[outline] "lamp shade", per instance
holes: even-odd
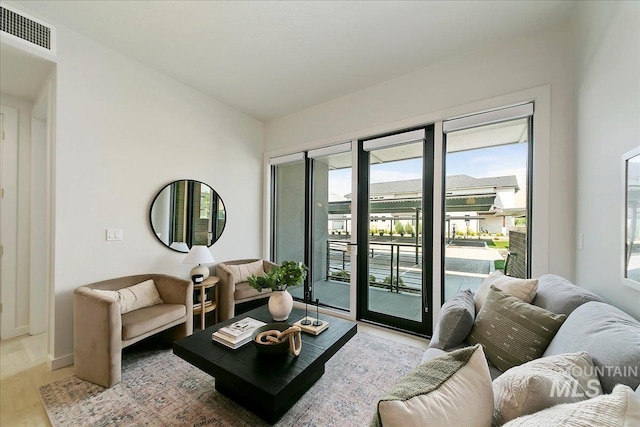
[[[191,270],[190,274],[192,278],[196,275],[202,275],[202,279],[207,279],[210,274],[209,268],[200,264],[207,263],[211,263],[215,262],[215,261],[207,246],[197,245],[193,245],[189,252],[183,261],[183,264],[199,264]]]
[[[215,260],[207,246],[199,245],[194,245],[184,259],[182,264],[198,264],[211,263],[215,262]]]

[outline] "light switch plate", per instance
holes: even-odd
[[[122,229],[106,229],[106,240],[109,241],[119,241],[123,240],[123,233]]]

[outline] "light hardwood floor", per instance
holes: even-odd
[[[0,426],[4,427],[23,426],[50,426],[46,413],[41,403],[38,391],[39,387],[69,376],[73,375],[73,366],[53,371],[49,371],[46,361],[46,334],[31,336],[27,335],[6,340],[0,341]],[[427,349],[428,340],[394,332],[366,324],[358,323],[358,330],[364,332],[379,336],[417,347]]]
[[[49,370],[46,357],[46,333],[33,336],[27,335],[6,340],[0,341],[0,425],[4,427],[23,426],[50,426],[49,422],[39,397],[38,388],[42,386],[73,374],[73,367],[68,367],[54,371]]]

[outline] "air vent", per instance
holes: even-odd
[[[19,13],[4,6],[0,6],[1,21],[0,31],[26,42],[32,46],[36,46],[50,52],[54,52],[53,41],[53,34],[54,30],[52,27]]]

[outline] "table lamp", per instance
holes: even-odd
[[[215,260],[207,246],[199,245],[193,245],[189,252],[183,261],[183,264],[199,264],[191,270],[190,275],[192,278],[195,275],[201,274],[203,277],[203,279],[207,279],[210,274],[209,267],[201,265],[203,264],[210,263],[214,263]]]

